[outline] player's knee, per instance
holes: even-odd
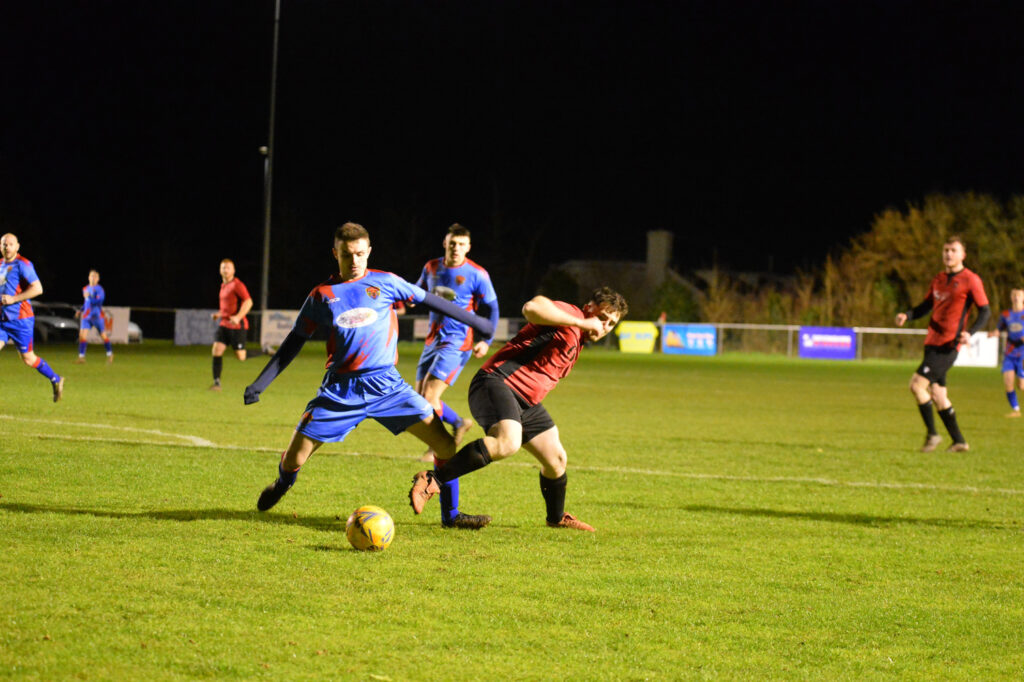
[[[495,451],[491,453],[492,459],[498,459],[508,457],[516,453],[520,448],[522,444],[521,434],[507,433],[501,433],[495,438],[496,442]]]
[[[22,361],[28,366],[33,368],[36,364],[37,360],[37,356],[32,352],[21,355]]]

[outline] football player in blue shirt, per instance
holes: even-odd
[[[244,389],[244,404],[253,404],[282,370],[295,358],[308,338],[320,327],[328,330],[326,371],[317,395],[308,403],[278,466],[278,478],[263,491],[256,504],[260,512],[270,510],[293,485],[300,468],[324,442],[341,442],[365,418],[373,418],[396,435],[406,431],[419,439],[445,460],[454,455],[455,443],[428,401],[403,380],[396,367],[398,328],[393,305],[398,300],[419,303],[469,324],[486,337],[493,333],[491,322],[458,307],[389,272],[367,269],[371,248],[368,232],[360,225],[349,222],[335,230],[333,252],[340,272],[312,290],[300,311],[294,327],[253,384]]]
[[[417,368],[416,388],[431,404],[444,422],[452,426],[457,449],[465,434],[475,424],[469,416],[461,417],[441,398],[444,391],[455,382],[471,356],[484,358],[494,337],[475,337],[472,329],[463,323],[432,311],[429,330]],[[445,256],[427,261],[416,284],[465,310],[486,312],[493,326],[497,325],[499,314],[497,298],[487,271],[466,256],[471,248],[470,231],[457,222],[449,227],[443,242]],[[446,527],[478,529],[490,521],[490,517],[460,513],[458,508],[459,496],[458,478],[441,485],[441,506],[442,524]],[[428,461],[435,461],[435,466],[443,466],[444,462],[432,455]]]
[[[79,350],[78,357],[73,364],[81,364],[85,362],[88,332],[90,328],[95,328],[103,340],[108,364],[113,362],[113,356],[111,344],[106,328],[102,307],[105,297],[105,291],[99,283],[100,279],[99,272],[94,269],[89,271],[88,278],[88,285],[82,288],[84,301],[82,309],[76,312],[76,317],[80,317]]]
[[[34,313],[29,300],[43,293],[43,288],[32,263],[18,254],[21,245],[14,234],[8,233],[0,237],[0,329],[0,350],[8,343],[14,343],[25,364],[35,369],[51,382],[54,402],[58,402],[63,395],[64,378],[56,374],[44,360],[33,352]]]
[[[1022,415],[1014,383],[1015,376],[1021,389],[1024,390],[1024,289],[1017,288],[1010,291],[1011,309],[1002,312],[998,322],[998,330],[990,332],[990,336],[997,336],[1001,332],[1006,332],[1006,342],[1002,373],[1007,399],[1012,409],[1006,416],[1013,418],[1018,418]]]

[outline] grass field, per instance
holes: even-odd
[[[274,478],[278,454],[320,380],[324,349],[312,343],[254,406],[243,407],[241,393],[266,360],[225,361],[223,394],[209,393],[209,350],[148,341],[141,347],[119,347],[114,366],[93,346],[86,366],[72,366],[73,346],[43,346],[37,350],[68,379],[64,401],[53,406],[48,385],[9,348],[0,354],[0,577],[0,677],[37,680],[308,679],[336,680],[1021,679],[1024,674],[1024,491],[1023,420],[1009,420],[997,370],[954,368],[949,390],[972,450],[967,454],[918,453],[924,430],[906,387],[913,363],[832,363],[737,355],[708,359],[624,356],[607,350],[592,350],[547,401],[569,452],[568,510],[599,529],[595,534],[545,528],[536,470],[526,452],[463,479],[462,509],[495,516],[492,525],[479,532],[440,529],[436,500],[417,518],[405,498],[423,448],[414,439],[366,422],[343,444],[326,446],[306,465],[294,489],[268,515],[255,512],[256,495]],[[396,539],[385,553],[351,551],[342,530],[348,513],[362,503],[383,506],[396,518]],[[411,379],[419,347],[402,345],[402,373]],[[468,374],[446,396],[463,411]]]

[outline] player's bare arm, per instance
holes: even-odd
[[[544,296],[539,295],[524,304],[522,311],[524,317],[531,323],[546,326],[571,326],[579,328],[591,337],[602,334],[604,327],[603,322],[596,317],[578,317],[567,312],[556,306],[552,300]]]
[[[240,324],[245,317],[253,307],[253,302],[251,298],[243,301],[237,313],[229,317],[230,322],[233,324]]]
[[[39,280],[31,284],[22,292],[16,295],[9,295],[5,294],[0,297],[0,304],[5,306],[18,303],[38,296],[43,293],[43,288]]]

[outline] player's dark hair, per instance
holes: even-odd
[[[613,312],[618,312],[620,317],[625,317],[628,312],[628,305],[626,299],[619,293],[606,286],[596,289],[592,294],[591,299],[599,308],[603,308]]]
[[[347,242],[362,239],[369,241],[369,233],[362,225],[352,222],[347,222],[336,229],[334,237],[335,241]]]
[[[470,230],[464,226],[458,223],[453,223],[448,229],[448,234],[454,237],[457,236],[461,236],[470,237]]]
[[[945,244],[956,243],[960,243],[966,252],[966,243],[962,237],[958,234],[952,234],[947,237],[943,243]]]

